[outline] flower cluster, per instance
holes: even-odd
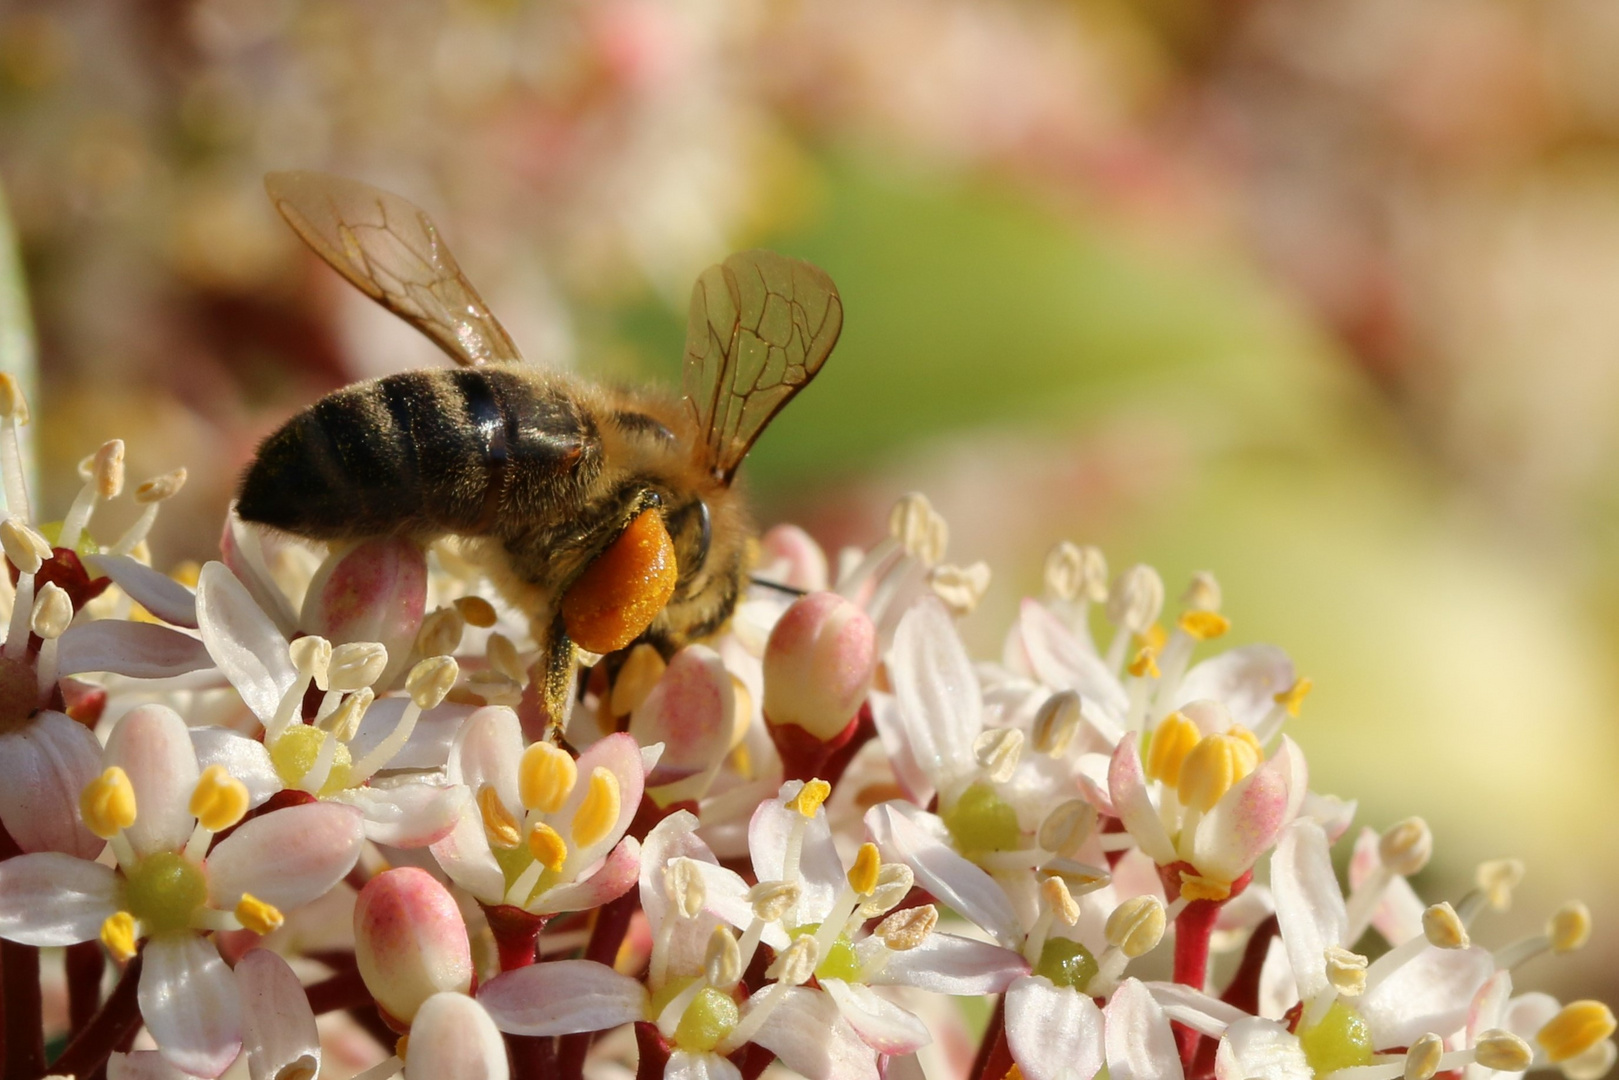
[[[1174,610],[1151,567],[1110,575],[1100,551],[1063,544],[1050,555],[1042,597],[1024,599],[997,662],[973,663],[956,628],[988,587],[988,569],[947,564],[945,524],[919,495],[900,500],[881,543],[830,559],[797,528],[764,536],[756,584],[719,637],[666,656],[640,644],[588,667],[565,725],[551,726],[532,677],[538,657],[524,620],[449,546],[380,539],[320,552],[228,522],[217,561],[171,578],[152,569],[143,536],[182,472],[141,485],[139,523],[106,548],[86,539],[98,503],[122,496],[121,443],[85,463],[85,488],[59,525],[36,521],[16,461],[16,425],[27,418],[14,386],[0,381],[0,466],[11,511],[0,532],[13,583],[0,668],[1,937],[4,941],[7,1077],[46,1074],[41,1032],[38,948],[63,948],[70,1039],[48,1069],[64,1076],[219,1077],[241,1059],[253,1077],[364,1070],[365,1077],[753,1079],[775,1062],[812,1080],[874,1080],[885,1075],[1045,1080],[1373,1080],[1558,1070],[1575,1080],[1603,1075],[1616,1057],[1607,1007],[1514,988],[1529,960],[1584,945],[1591,917],[1579,903],[1553,913],[1541,936],[1487,947],[1474,942],[1524,873],[1516,861],[1484,864],[1467,894],[1426,904],[1407,880],[1429,861],[1434,839],[1420,818],[1352,832],[1355,804],[1309,790],[1305,754],[1284,730],[1311,688],[1280,648],[1220,646],[1229,626],[1216,580],[1199,574]],[[340,1012],[381,1044],[366,1061],[324,1039],[315,1018]],[[968,1024],[971,998],[996,1000],[984,1031]],[[1332,865],[1338,843],[1348,858],[1347,889]],[[1213,953],[1235,953],[1216,982]]]

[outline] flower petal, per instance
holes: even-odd
[[[950,934],[934,932],[913,948],[891,954],[882,968],[868,981],[878,985],[907,985],[931,992],[955,995],[984,995],[1003,992],[1014,980],[1029,973],[1029,965],[1019,953],[996,945]]]
[[[1174,708],[1202,699],[1217,701],[1225,708],[1233,721],[1251,730],[1256,729],[1275,707],[1275,695],[1289,690],[1296,679],[1294,665],[1284,650],[1272,645],[1254,644],[1231,649],[1191,667],[1175,693]]]
[[[285,911],[317,898],[343,879],[356,862],[364,843],[363,819],[358,810],[341,804],[316,802],[280,809],[247,821],[215,848],[206,859],[211,903],[225,910],[233,909],[245,892]]]
[[[92,672],[113,673],[141,679],[167,678],[214,667],[214,663],[203,643],[196,638],[162,625],[107,619],[73,625],[59,638],[57,657],[58,674],[63,676]]]
[[[81,561],[92,577],[107,576],[136,602],[157,618],[171,625],[194,629],[198,627],[196,594],[180,582],[126,555],[91,554],[83,556]]]
[[[451,747],[446,768],[447,779],[452,783],[465,784],[475,795],[486,786],[492,786],[501,802],[516,814],[522,810],[518,787],[518,768],[526,745],[518,718],[511,709],[499,705],[479,709],[466,719]]]
[[[137,998],[141,1015],[164,1057],[177,1068],[206,1079],[219,1076],[232,1064],[241,1048],[241,1004],[236,980],[212,943],[187,930],[156,937],[145,945]]]
[[[798,866],[800,887],[803,891],[797,907],[798,922],[818,922],[826,916],[845,881],[845,870],[833,841],[828,817],[823,807],[808,821],[785,803],[804,785],[796,781],[784,785],[777,796],[761,800],[750,819],[748,831],[749,853],[757,881],[777,881],[785,879],[785,864],[789,838],[801,822],[803,826]]]
[[[1018,944],[1022,935],[1016,915],[1005,893],[990,875],[931,835],[911,817],[927,813],[896,800],[873,807],[864,815],[867,828],[880,848],[910,866],[918,884],[931,893],[943,904],[972,921],[1008,947]]]
[[[61,853],[45,852],[22,855],[0,862],[0,938],[37,946],[62,946],[98,938],[103,920],[115,912],[119,894],[118,874],[109,867]]]
[[[214,727],[190,728],[191,739],[202,771],[215,764],[220,765],[233,777],[241,781],[249,791],[249,808],[256,808],[285,787],[272,762],[268,751],[259,740],[226,728]]]
[[[912,757],[936,781],[973,769],[972,744],[982,730],[981,686],[951,617],[942,602],[929,595],[917,603],[900,619],[888,659],[890,676]]]
[[[243,1038],[251,1080],[280,1080],[283,1075],[313,1077],[320,1071],[321,1049],[315,1019],[300,981],[284,959],[265,948],[253,949],[237,963],[235,971],[244,1007]]]
[[[1280,930],[1301,996],[1307,1001],[1326,990],[1325,948],[1346,945],[1347,917],[1344,901],[1334,872],[1325,833],[1314,821],[1300,820],[1283,831],[1271,860],[1272,891]]]
[[[820,986],[833,1000],[844,1018],[867,1045],[882,1055],[909,1054],[932,1041],[926,1025],[912,1013],[877,994],[865,985],[847,983],[839,978],[820,979]]]
[[[663,742],[665,751],[650,780],[653,787],[669,784],[709,769],[731,749],[736,707],[734,685],[730,674],[718,654],[706,646],[692,645],[677,652],[645,700],[632,712],[628,732],[641,746]]]
[[[79,793],[101,770],[102,747],[92,732],[63,713],[47,709],[18,729],[0,736],[0,798],[0,821],[20,848],[25,852],[58,851],[88,859],[94,859],[106,843],[85,828],[78,811]]]
[[[604,964],[585,960],[560,960],[536,964],[503,973],[482,986],[477,997],[501,1031],[519,1035],[544,1036],[603,1030],[644,1019],[649,996],[639,980],[618,973]]]
[[[1029,1080],[1062,1080],[1094,1076],[1104,1064],[1103,1040],[1104,1016],[1091,998],[1067,987],[1059,988],[1043,977],[1028,977],[1015,981],[1006,994],[1006,1034],[1012,1057]]]
[[[157,1051],[148,1050],[132,1052],[128,1054],[114,1053],[109,1057],[107,1069],[107,1080],[197,1080],[192,1075],[174,1067]]]
[[[833,999],[826,994],[801,987],[786,990],[780,1002],[767,1017],[751,1041],[775,1053],[784,1065],[811,1080],[878,1080],[876,1056],[843,1017]],[[755,993],[744,1009],[744,1013],[758,1001],[760,995],[771,992],[768,987]]]
[[[1295,817],[1306,790],[1302,752],[1285,735],[1276,754],[1227,791],[1198,824],[1192,847],[1192,861],[1202,873],[1232,881],[1248,870],[1273,845],[1279,832]]]
[[[470,800],[462,806],[456,821],[447,835],[430,846],[430,852],[453,882],[485,903],[503,903],[506,885],[503,873],[491,850],[480,813],[475,803]]]
[[[1308,1063],[1298,1039],[1281,1024],[1254,1016],[1232,1023],[1217,1048],[1215,1067],[1217,1080],[1314,1080],[1315,1074]]]
[[[296,672],[288,654],[287,641],[273,620],[263,612],[240,581],[223,563],[211,562],[202,567],[197,590],[197,621],[208,654],[237,690],[247,707],[264,723],[273,717],[282,697],[296,680]]]
[[[1473,946],[1461,949],[1427,948],[1366,991],[1357,1005],[1370,1026],[1375,1047],[1407,1046],[1427,1031],[1453,1032],[1463,1025],[1473,997],[1495,969],[1489,951]]]
[[[671,1054],[663,1075],[663,1080],[742,1080],[741,1072],[728,1060],[713,1053],[693,1053],[677,1049]]]
[[[527,910],[539,914],[590,910],[618,898],[637,885],[640,859],[640,844],[632,837],[625,837],[609,854],[598,870],[578,882],[562,884],[546,891],[527,906]]]
[[[445,767],[452,747],[466,720],[476,709],[472,706],[447,701],[420,714],[407,742],[389,761],[389,769],[440,769]],[[355,761],[363,758],[396,729],[409,702],[409,697],[388,697],[376,701],[366,712],[354,737],[348,744]]]
[[[377,681],[378,688],[392,685],[406,668],[425,612],[427,577],[425,556],[421,545],[400,535],[370,538],[330,556],[320,565],[305,591],[299,622],[301,630],[324,637],[336,644],[351,642],[378,642],[386,648],[390,660]]]
[[[1115,749],[1109,765],[1108,780],[1109,797],[1121,821],[1142,850],[1159,865],[1170,865],[1179,858],[1151,799],[1144,770],[1137,747],[1137,739],[1122,739]]]
[[[1124,981],[1114,993],[1105,1010],[1106,1023],[1105,1038],[1106,1056],[1110,1080],[1176,1080],[1184,1076],[1175,1038],[1165,1012],[1142,983],[1132,978]]]
[[[388,785],[357,788],[340,793],[334,800],[359,809],[364,816],[366,837],[373,842],[399,848],[427,847],[448,836],[460,818],[463,809],[470,801],[470,790],[463,785],[449,785],[413,780]]]
[[[596,768],[605,768],[616,778],[619,790],[619,814],[612,827],[591,846],[573,849],[569,852],[563,874],[567,877],[592,864],[622,838],[641,803],[645,777],[640,748],[633,737],[623,732],[603,737],[582,753],[577,760],[578,781],[554,820],[566,836],[569,830],[560,823],[571,823],[591,788],[589,780]]]
[[[507,1080],[510,1074],[505,1044],[489,1014],[472,998],[455,992],[443,992],[426,999],[411,1025],[409,1049],[410,1059],[404,1080]]]
[[[120,766],[127,775],[134,790],[137,818],[125,833],[138,854],[178,850],[189,838],[196,822],[188,806],[201,772],[186,723],[172,709],[161,705],[143,705],[127,713],[116,723],[108,739],[103,764]]]
[[[1020,607],[1018,629],[1025,652],[1037,679],[1047,687],[1076,690],[1086,706],[1085,714],[1110,741],[1116,742],[1123,734],[1116,722],[1126,716],[1129,706],[1128,694],[1103,661],[1065,624],[1035,599],[1024,599]]]

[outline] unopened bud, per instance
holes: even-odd
[[[989,777],[997,783],[1003,783],[1011,779],[1020,760],[1024,739],[1022,731],[1015,728],[988,728],[981,732],[975,740],[973,749],[976,761]]]
[[[0,417],[18,425],[26,425],[29,421],[29,411],[25,396],[16,377],[8,373],[0,373]]]
[[[987,591],[991,578],[991,570],[987,563],[979,561],[966,567],[944,564],[937,565],[928,573],[928,585],[955,617],[962,617],[974,611]]]
[[[1510,909],[1513,890],[1521,883],[1525,874],[1524,864],[1517,859],[1499,859],[1478,864],[1475,876],[1476,885],[1484,892],[1491,908],[1499,913]]]
[[[423,660],[413,666],[406,679],[405,687],[413,703],[422,710],[432,709],[440,703],[454,685],[459,675],[459,665],[452,656],[440,655]],[[386,656],[385,650],[383,654],[385,664]]]
[[[1533,1051],[1527,1042],[1515,1034],[1499,1029],[1490,1029],[1480,1035],[1474,1045],[1476,1063],[1485,1068],[1508,1072],[1521,1072],[1527,1069],[1533,1058]]]
[[[0,523],[0,546],[9,560],[22,574],[36,574],[44,561],[52,557],[52,547],[42,536],[25,523],[15,518],[9,518]]]
[[[1552,950],[1559,954],[1575,951],[1585,946],[1589,939],[1592,925],[1591,914],[1586,905],[1578,901],[1571,901],[1558,909],[1548,921],[1546,931]]]
[[[1053,694],[1042,703],[1036,715],[1031,729],[1035,747],[1041,752],[1053,757],[1059,757],[1064,754],[1078,730],[1082,717],[1082,703],[1079,694],[1071,688]]]
[[[328,669],[328,690],[347,692],[369,686],[378,679],[387,665],[388,655],[386,648],[378,642],[352,642],[334,647]]]
[[[1402,1080],[1431,1080],[1437,1074],[1444,1051],[1443,1038],[1432,1032],[1423,1035],[1412,1043],[1406,1055]]]
[[[1466,927],[1449,902],[1440,902],[1430,906],[1424,911],[1421,919],[1424,935],[1432,946],[1444,949],[1457,949],[1469,947],[1470,940]]]
[[[1194,573],[1187,589],[1181,599],[1182,604],[1189,609],[1196,611],[1211,612],[1219,612],[1222,600],[1221,588],[1213,574],[1205,571],[1199,571]]]
[[[874,932],[880,941],[888,948],[895,951],[907,951],[923,943],[937,925],[939,916],[935,905],[928,904],[896,912],[879,923]]]
[[[1130,959],[1137,958],[1156,948],[1165,934],[1167,914],[1163,904],[1153,895],[1140,895],[1124,901],[1110,915],[1105,926],[1106,940]]]
[[[694,918],[702,911],[706,898],[706,886],[696,862],[688,857],[678,857],[669,861],[664,870],[664,884],[665,892],[681,916],[688,919]]]
[[[1061,803],[1046,816],[1037,833],[1037,842],[1041,848],[1065,858],[1074,858],[1093,832],[1100,817],[1094,806],[1082,799],[1074,798]]]
[[[1346,997],[1358,997],[1365,991],[1367,980],[1368,958],[1337,945],[1328,945],[1325,951],[1325,970],[1328,983],[1340,994]]]
[[[182,467],[162,475],[148,479],[136,487],[133,497],[135,502],[142,505],[157,503],[170,499],[182,489],[187,479],[187,470]]]
[[[1114,583],[1107,600],[1106,611],[1108,617],[1116,626],[1133,633],[1142,633],[1152,626],[1161,612],[1164,600],[1164,587],[1161,579],[1155,570],[1149,566],[1138,564],[1125,571]]]
[[[72,603],[66,591],[53,582],[48,582],[37,593],[31,616],[31,627],[34,633],[47,640],[58,638],[65,632],[74,615]]]
[[[409,1023],[425,1000],[441,991],[469,993],[473,974],[469,940],[459,909],[448,890],[423,869],[408,867],[387,870],[377,875],[360,890],[354,909],[355,959],[366,988],[391,1017]]]
[[[801,895],[802,890],[800,884],[775,880],[758,883],[749,889],[748,900],[756,918],[769,922],[779,920],[796,905]]]
[[[1432,854],[1433,839],[1431,831],[1425,820],[1419,817],[1410,817],[1396,824],[1383,833],[1379,840],[1378,850],[1380,860],[1391,872],[1401,876],[1411,876],[1425,867]]]
[[[91,471],[98,496],[108,499],[118,496],[123,490],[125,474],[125,449],[123,441],[119,439],[114,439],[104,443],[94,456]]]
[[[806,935],[795,939],[766,970],[767,977],[794,986],[801,985],[812,976],[819,961],[819,947],[814,935]]]
[[[705,977],[710,985],[720,988],[729,988],[739,980],[741,975],[741,957],[737,940],[729,928],[723,926],[716,926],[710,937],[705,953],[704,964]]]
[[[820,740],[829,740],[841,734],[856,715],[870,690],[877,662],[876,631],[870,619],[857,605],[833,593],[815,593],[799,599],[782,615],[771,632],[763,660],[765,717],[774,725],[795,725]]]

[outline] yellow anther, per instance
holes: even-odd
[[[488,628],[494,626],[497,620],[497,613],[491,604],[480,596],[464,596],[454,601],[454,607],[467,624],[480,628]]]
[[[1119,949],[1127,958],[1135,959],[1156,948],[1164,936],[1167,925],[1167,913],[1163,904],[1155,896],[1143,895],[1124,900],[1110,915],[1105,925],[1105,936],[1109,944]]]
[[[1129,674],[1138,678],[1147,677],[1157,679],[1161,673],[1157,663],[1155,650],[1149,647],[1141,647],[1128,665]]]
[[[1003,1080],[1024,1080],[1024,1075],[1018,1065],[1014,1062],[1004,1075]]]
[[[514,643],[503,634],[494,633],[489,636],[486,652],[490,666],[495,670],[516,682],[521,682],[526,679],[527,670]]]
[[[1168,633],[1160,623],[1154,622],[1143,630],[1132,634],[1132,643],[1139,650],[1143,649],[1151,651],[1155,656],[1161,655],[1168,641]]]
[[[1515,859],[1497,859],[1478,864],[1475,876],[1476,885],[1486,893],[1489,905],[1494,911],[1504,912],[1510,909],[1513,889],[1524,879],[1525,871],[1523,863]]]
[[[1287,690],[1277,693],[1272,697],[1275,703],[1284,707],[1290,716],[1295,718],[1299,716],[1303,702],[1313,688],[1313,682],[1308,676],[1299,676]]]
[[[907,951],[920,945],[931,933],[937,924],[939,918],[937,909],[932,903],[896,912],[883,920],[874,931],[875,936],[888,948],[895,951]]]
[[[764,881],[751,887],[747,895],[755,917],[768,922],[780,919],[798,902],[802,892],[800,884],[781,881]]]
[[[649,644],[643,643],[633,647],[616,675],[609,698],[609,709],[615,718],[629,715],[644,702],[667,668],[667,664],[656,648]]]
[[[1187,756],[1181,768],[1176,792],[1182,804],[1206,813],[1234,786],[1257,767],[1258,759],[1251,746],[1237,737],[1222,732],[1204,737]]]
[[[341,742],[345,743],[353,739],[365,714],[374,702],[375,692],[369,687],[363,687],[359,690],[345,695],[337,708],[319,722],[320,728],[331,733]]]
[[[1228,729],[1227,734],[1247,744],[1254,753],[1256,764],[1264,759],[1264,752],[1261,744],[1252,731],[1240,724],[1233,723]]]
[[[1072,926],[1076,924],[1080,915],[1079,905],[1072,895],[1066,883],[1060,876],[1052,875],[1040,880],[1039,891],[1044,907],[1065,925]]]
[[[1546,1052],[1548,1058],[1553,1064],[1577,1057],[1613,1034],[1616,1028],[1616,1018],[1605,1004],[1594,1000],[1582,1000],[1568,1004],[1536,1033],[1535,1039]]]
[[[862,918],[870,918],[885,914],[900,904],[910,892],[914,884],[914,874],[909,867],[901,863],[885,863],[879,870],[876,886],[871,894],[859,904],[858,911]]]
[[[1025,739],[1022,731],[1016,728],[987,728],[975,739],[973,748],[976,761],[993,781],[1003,783],[1011,779],[1020,760]]]
[[[19,425],[26,425],[29,421],[29,414],[26,398],[17,379],[9,373],[0,373],[0,417]]]
[[[244,928],[262,936],[279,928],[284,922],[284,916],[278,908],[245,892],[235,908],[235,915]]]
[[[1053,694],[1044,701],[1037,712],[1031,728],[1033,742],[1037,750],[1053,757],[1063,756],[1078,730],[1082,719],[1082,702],[1078,693],[1070,688]]]
[[[187,480],[187,469],[181,467],[163,475],[151,478],[138,485],[134,493],[135,503],[144,505],[161,502],[173,497],[181,490]]]
[[[487,836],[494,847],[510,850],[518,847],[522,840],[522,833],[518,822],[501,800],[497,791],[492,785],[485,785],[478,790],[476,798]]]
[[[1572,901],[1558,909],[1548,921],[1546,932],[1554,952],[1560,954],[1578,950],[1588,942],[1591,931],[1591,915],[1586,905],[1578,901]]]
[[[1443,1038],[1432,1032],[1423,1035],[1412,1043],[1406,1055],[1402,1080],[1432,1080],[1439,1068],[1444,1050]]]
[[[529,833],[528,842],[529,849],[535,860],[547,868],[555,872],[560,872],[568,856],[568,848],[562,836],[553,828],[543,822],[536,822]]]
[[[119,766],[111,766],[84,787],[80,797],[81,817],[92,833],[103,839],[109,839],[135,822],[137,811],[135,793],[127,774]]]
[[[118,911],[106,918],[101,926],[100,939],[116,960],[126,961],[134,957],[137,951],[137,940],[136,925],[133,915],[124,911]]]
[[[416,707],[423,710],[435,708],[451,690],[459,676],[458,662],[450,655],[436,655],[423,660],[412,667],[406,678],[405,687]]]
[[[1461,919],[1448,902],[1440,902],[1430,906],[1422,913],[1421,922],[1424,934],[1430,945],[1443,949],[1456,949],[1467,948],[1470,944],[1469,934]]]
[[[47,582],[37,594],[31,614],[30,626],[33,632],[45,640],[53,640],[62,636],[72,619],[74,614],[72,602],[66,591],[53,582]]]
[[[1356,997],[1364,993],[1367,984],[1368,958],[1337,945],[1328,945],[1325,950],[1325,969],[1328,982],[1338,993],[1347,997]]]
[[[532,744],[525,750],[519,766],[518,777],[520,799],[526,808],[549,814],[560,809],[577,783],[577,765],[575,759],[565,751],[551,743],[540,742]]]
[[[598,766],[593,769],[586,794],[575,815],[571,831],[574,843],[581,848],[591,847],[609,835],[617,823],[621,811],[620,788],[616,775],[606,767]]]
[[[1162,720],[1152,732],[1144,765],[1149,779],[1158,780],[1172,787],[1179,785],[1185,761],[1203,737],[1195,723],[1178,710]]]
[[[1075,858],[1080,848],[1093,833],[1100,817],[1094,806],[1082,799],[1075,798],[1065,801],[1052,810],[1042,822],[1037,833],[1037,842],[1041,848],[1067,858]]]
[[[1178,626],[1196,641],[1203,642],[1215,639],[1224,635],[1230,629],[1230,620],[1214,611],[1193,610],[1184,612],[1178,620]]]
[[[1431,858],[1433,841],[1431,829],[1421,817],[1412,817],[1397,823],[1380,836],[1378,848],[1379,860],[1391,872],[1401,876],[1410,876],[1420,871]]]
[[[787,805],[806,818],[813,818],[831,792],[831,785],[826,781],[816,778],[807,782]]]
[[[1510,1072],[1521,1072],[1527,1069],[1533,1058],[1533,1051],[1526,1041],[1513,1033],[1500,1029],[1491,1029],[1482,1033],[1474,1043],[1475,1062],[1484,1068]]]
[[[222,765],[214,764],[203,771],[192,793],[188,808],[190,812],[204,828],[212,832],[219,832],[229,828],[241,820],[249,808],[250,794],[244,783],[231,775]]]
[[[8,518],[0,522],[0,546],[9,560],[21,573],[32,574],[39,570],[44,560],[52,557],[52,546],[38,533],[26,524],[13,518]]]
[[[742,973],[740,950],[736,937],[728,927],[721,925],[715,927],[708,941],[704,958],[704,975],[710,985],[720,987],[731,987],[737,983]]]
[[[125,474],[125,447],[122,440],[114,439],[104,443],[93,456],[91,474],[96,486],[97,494],[108,499],[117,497],[123,490]]]
[[[408,1055],[409,1035],[401,1035],[396,1042],[395,1053],[402,1063],[408,1061]]]
[[[1181,879],[1180,898],[1188,900],[1224,900],[1229,898],[1231,890],[1231,882],[1183,870],[1180,875]]]
[[[1217,580],[1211,572],[1199,571],[1194,573],[1187,589],[1180,600],[1189,609],[1207,612],[1218,612],[1222,602],[1222,592]]]
[[[875,889],[878,883],[881,864],[879,852],[875,844],[868,842],[862,844],[858,850],[854,863],[847,876],[848,884],[861,896],[869,896]]]
[[[417,652],[427,656],[453,654],[459,647],[467,621],[456,607],[436,609],[424,618],[416,639]]]
[[[323,690],[326,685],[326,680],[332,654],[332,646],[329,640],[318,636],[306,636],[293,640],[288,647],[289,658],[300,674],[310,676]]]

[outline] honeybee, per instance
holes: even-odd
[[[524,363],[514,343],[463,275],[426,212],[398,196],[350,179],[306,171],[267,175],[266,188],[278,211],[317,254],[359,289],[428,336],[461,367],[410,371],[362,382],[328,394],[265,439],[240,484],[236,511],[244,519],[314,540],[338,542],[398,534],[423,543],[454,535],[511,602],[528,615],[543,660],[543,701],[553,724],[564,717],[577,655],[564,609],[576,583],[632,535],[662,529],[674,556],[673,585],[660,609],[634,619],[629,633],[667,653],[721,630],[745,586],[752,556],[754,528],[734,482],[739,465],[768,422],[818,373],[842,330],[842,304],[831,278],[811,264],[763,250],[735,254],[700,274],[691,298],[680,399],[652,389],[605,386]]]

